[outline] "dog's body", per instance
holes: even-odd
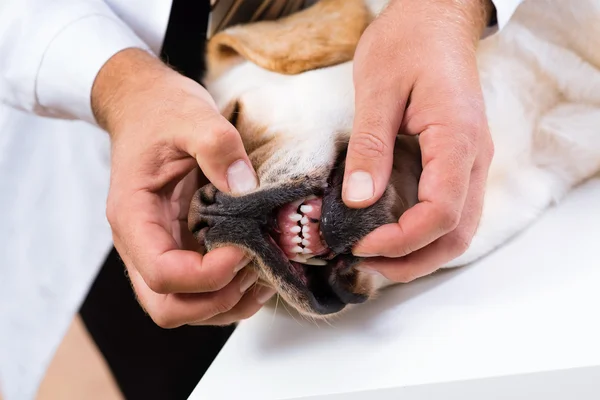
[[[359,260],[347,258],[350,246],[379,225],[394,221],[416,201],[420,166],[417,138],[398,138],[392,183],[377,207],[355,212],[343,207],[339,194],[343,164],[339,159],[351,131],[354,113],[354,99],[351,55],[363,29],[356,21],[366,24],[384,8],[386,0],[348,1],[322,0],[320,15],[325,10],[331,24],[317,28],[324,31],[293,38],[293,27],[302,26],[302,15],[285,20],[278,26],[273,23],[229,29],[213,39],[208,54],[209,70],[206,83],[218,106],[236,124],[261,181],[256,193],[237,199],[257,206],[226,205],[215,211],[215,204],[232,204],[235,199],[205,188],[197,196],[190,213],[190,226],[197,234],[202,228],[211,227],[212,235],[205,230],[199,237],[209,248],[226,244],[241,246],[254,256],[263,280],[276,287],[285,300],[305,314],[320,316],[340,311],[346,304],[359,303],[389,283],[358,271],[354,267]],[[600,170],[600,22],[600,1],[525,0],[503,32],[481,41],[478,51],[478,63],[489,125],[495,148],[495,155],[489,173],[482,217],[476,234],[466,252],[444,267],[462,266],[482,257],[528,226],[548,207],[562,198],[571,188]],[[332,250],[326,267],[314,266],[328,272],[301,272],[295,262],[289,263],[273,250],[282,243],[281,236],[274,241],[266,232],[268,221],[253,227],[238,224],[243,219],[256,221],[262,215],[288,213],[294,207],[299,207],[303,200],[308,209],[320,208],[314,228],[321,231],[324,246]],[[282,49],[257,49],[252,34],[268,42],[275,33],[283,42]],[[303,53],[302,59],[280,57],[282,51]],[[300,263],[308,262],[312,253],[300,253]],[[249,240],[248,235],[263,236],[265,243]],[[233,220],[244,229],[237,233],[235,226],[225,227]],[[332,37],[325,45],[316,38]],[[284,249],[288,259],[294,259],[293,254]]]

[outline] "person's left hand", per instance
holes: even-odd
[[[360,41],[354,58],[354,80],[356,92],[356,113],[347,155],[343,197],[346,206],[357,208],[370,206],[382,196],[390,177],[395,138],[398,133],[420,136],[423,170],[418,191],[419,203],[404,213],[397,223],[380,227],[360,241],[353,251],[356,255],[370,257],[383,256],[364,261],[363,266],[377,271],[393,281],[406,282],[431,273],[466,250],[476,230],[481,214],[486,179],[493,153],[493,146],[487,124],[475,53],[476,46],[485,25],[490,4],[483,0],[424,0],[416,1],[396,0],[367,28]]]

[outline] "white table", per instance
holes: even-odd
[[[385,291],[379,299],[363,305],[328,324],[294,320],[280,307],[274,316],[272,309],[265,309],[240,325],[189,399],[228,399],[261,400],[302,398],[335,400],[358,399],[520,399],[600,399],[600,227],[600,179],[594,179],[581,186],[557,207],[548,211],[537,223],[503,247],[475,265],[442,273]]]

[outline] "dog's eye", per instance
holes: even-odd
[[[233,108],[229,121],[237,130],[237,125],[240,112],[241,108],[239,100],[238,102],[237,100],[234,104]]]

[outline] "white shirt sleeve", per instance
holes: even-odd
[[[501,30],[508,22],[516,10],[523,0],[492,0],[492,2],[496,8],[498,29]]]
[[[110,57],[124,49],[134,47],[148,50],[148,46],[123,22],[116,16],[108,5],[101,0],[1,0],[0,5],[0,101],[13,107],[40,115],[58,118],[83,120],[95,124],[90,102],[92,85],[99,70]]]

